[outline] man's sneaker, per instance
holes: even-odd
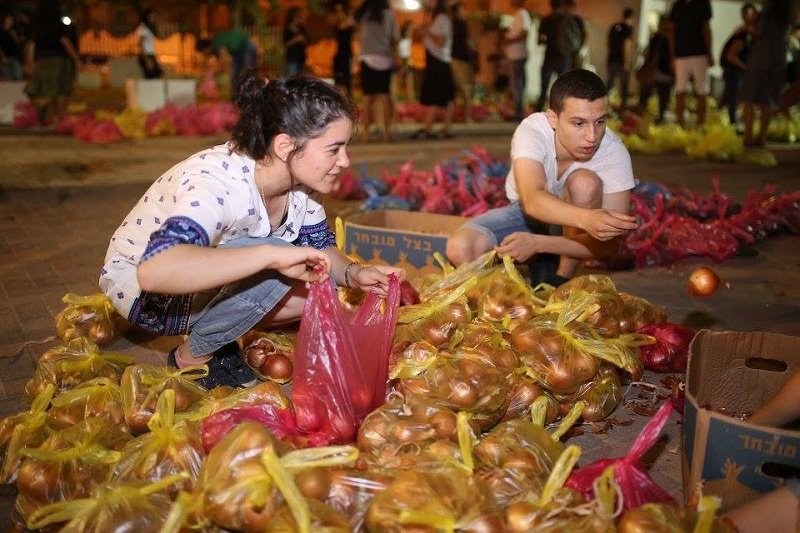
[[[219,386],[228,386],[236,388],[244,388],[253,386],[258,383],[258,378],[249,366],[245,363],[244,358],[236,342],[232,342],[217,350],[206,364],[209,370],[209,376],[195,381],[200,385],[209,390]],[[177,347],[168,352],[167,365],[177,368],[175,356]]]

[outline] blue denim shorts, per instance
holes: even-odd
[[[188,343],[191,353],[199,355],[208,354],[237,339],[251,329],[287,295],[294,282],[274,270],[265,270],[257,274],[214,290],[204,292],[194,295],[189,320],[189,328]],[[233,248],[257,246],[267,244],[277,246],[295,246],[277,237],[246,237],[224,243],[220,248]]]
[[[547,235],[561,235],[561,227],[551,225],[524,214],[519,202],[513,202],[506,206],[492,209],[483,214],[472,219],[460,227],[476,231],[487,237],[492,248],[502,242],[505,237],[516,232],[528,232]]]

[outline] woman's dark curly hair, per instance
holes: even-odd
[[[272,80],[267,83],[254,71],[248,71],[241,77],[233,103],[239,108],[240,116],[232,131],[232,142],[237,149],[255,160],[271,159],[270,147],[275,137],[282,132],[288,135],[295,141],[295,148],[289,157],[302,152],[308,140],[319,137],[330,124],[340,119],[349,119],[354,125],[357,121],[357,111],[352,101],[336,87],[316,77],[300,74],[285,78]]]

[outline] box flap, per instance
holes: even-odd
[[[704,408],[709,406],[715,410],[723,409],[739,413],[753,411],[771,397],[794,370],[800,368],[800,337],[796,337],[764,332],[717,331],[701,330],[690,345],[686,393],[694,398],[699,407]]]

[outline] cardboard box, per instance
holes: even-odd
[[[395,210],[377,210],[356,215],[345,221],[345,251],[350,255],[358,256],[368,262],[405,267],[408,279],[431,273],[442,273],[441,268],[434,259],[433,254],[438,251],[444,258],[447,238],[468,219],[464,217]]]
[[[796,472],[800,463],[800,432],[754,425],[719,412],[737,414],[750,413],[765,403],[800,365],[800,338],[771,333],[701,330],[692,342],[686,380],[686,396],[683,426],[683,485],[685,498],[689,498],[698,482],[704,481],[703,494],[721,496],[723,511],[783,485],[788,471]]]

